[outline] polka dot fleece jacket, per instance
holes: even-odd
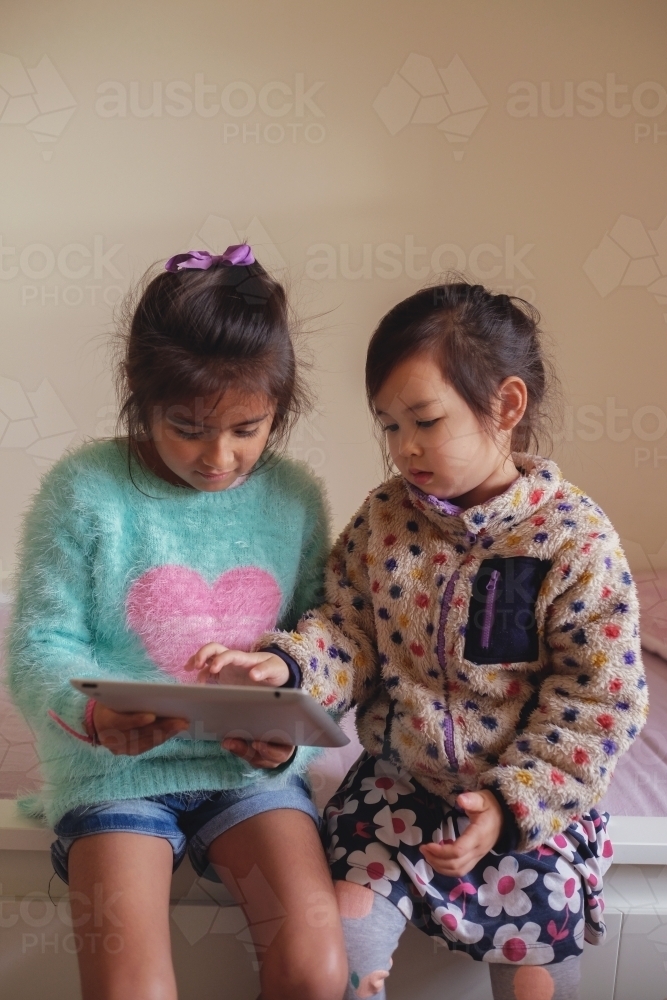
[[[533,849],[593,806],[604,794],[616,763],[645,723],[648,699],[640,652],[637,595],[617,534],[601,509],[562,477],[555,463],[526,455],[513,456],[522,476],[503,494],[465,511],[426,495],[396,476],[371,493],[336,543],[328,566],[325,605],[304,615],[294,633],[272,632],[260,644],[278,647],[301,667],[303,688],[337,716],[356,703],[359,738],[370,754],[382,754],[408,770],[421,784],[451,804],[460,791],[490,787],[510,809],[518,827],[518,851]]]

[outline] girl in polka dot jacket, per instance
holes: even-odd
[[[605,820],[592,808],[605,792],[617,761],[642,728],[648,707],[640,654],[637,596],[617,534],[600,507],[562,477],[555,463],[526,453],[537,435],[549,388],[535,312],[527,303],[462,283],[426,289],[399,304],[383,318],[370,343],[366,368],[367,395],[398,473],[371,493],[336,543],[328,568],[326,604],[302,617],[295,632],[266,635],[256,654],[205,647],[194,665],[233,681],[265,682],[299,670],[302,687],[337,716],[356,704],[357,729],[365,750],[326,809],[328,846],[351,962],[347,998],[380,995],[406,918],[454,948],[490,963],[494,998],[577,997],[583,936],[593,944],[603,938],[601,879],[612,858]]]

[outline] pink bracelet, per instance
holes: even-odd
[[[46,714],[64,730],[72,736],[81,741],[89,744],[93,744],[93,738],[88,735],[83,735],[75,730],[62,720],[53,710],[49,709]]]
[[[89,699],[84,713],[84,725],[87,735],[83,735],[79,733],[62,720],[53,710],[48,710],[47,715],[67,732],[74,737],[82,741],[90,744],[96,747],[100,745],[99,737],[95,725],[93,715],[96,703],[95,699]]]
[[[84,715],[84,726],[88,735],[91,739],[94,746],[99,745],[99,739],[94,720],[94,712],[97,702],[93,699],[89,699],[87,703]]]

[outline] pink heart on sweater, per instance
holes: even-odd
[[[183,668],[189,657],[205,644],[214,641],[231,648],[249,650],[264,632],[275,627],[282,597],[278,584],[270,573],[256,567],[238,567],[222,573],[210,587],[199,573],[189,568],[176,565],[164,565],[147,571],[133,583],[128,593],[126,607],[128,625],[139,635],[150,657],[160,669],[184,682],[194,682],[194,675]]]

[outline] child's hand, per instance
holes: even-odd
[[[419,849],[431,867],[440,874],[456,877],[462,877],[474,868],[477,863],[494,847],[501,833],[503,824],[503,815],[501,807],[493,793],[487,790],[459,794],[456,801],[458,806],[465,811],[471,822],[463,834],[456,841],[442,844],[423,844]]]
[[[239,738],[229,738],[222,741],[221,746],[253,766],[262,769],[275,769],[288,760],[294,753],[294,746],[257,741],[251,743]]]
[[[185,670],[198,671],[197,681],[204,683],[212,676],[222,684],[281,686],[289,679],[289,669],[283,660],[274,654],[266,652],[246,652],[233,650],[216,643],[208,643],[188,660]],[[262,769],[274,769],[287,761],[294,753],[294,746],[256,741],[251,743],[239,738],[227,738],[222,743],[223,747],[252,765]]]
[[[187,728],[189,724],[187,720],[174,718],[159,718],[149,713],[118,713],[97,702],[93,711],[93,721],[99,743],[116,755],[138,755],[159,745]]]
[[[218,643],[209,643],[204,646],[187,661],[185,669],[189,671],[198,671],[197,681],[204,683],[210,678],[216,678],[219,684],[248,685],[255,684],[280,687],[288,681],[290,674],[289,669],[282,658],[270,652],[246,652],[229,649]]]

